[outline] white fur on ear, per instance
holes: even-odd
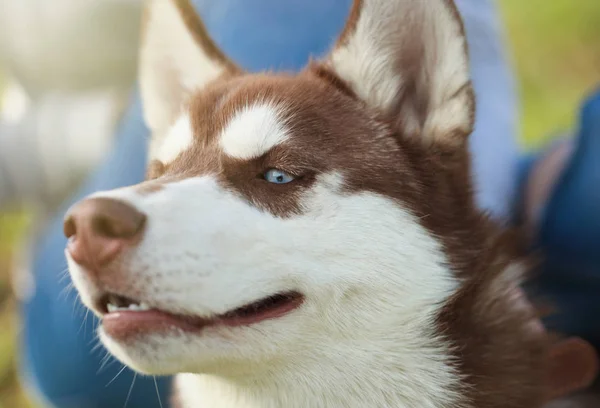
[[[152,145],[160,144],[160,139],[177,118],[182,104],[190,93],[201,88],[226,72],[236,72],[237,68],[223,54],[212,41],[189,0],[150,0],[148,4],[140,55],[139,80],[145,120],[153,135]]]
[[[453,142],[459,134],[461,140],[472,131],[474,118],[474,102],[470,79],[467,46],[462,23],[452,0],[356,0],[345,30],[329,58],[329,63],[335,72],[351,86],[358,96],[370,106],[394,119],[401,131],[407,135],[420,137],[426,141]]]

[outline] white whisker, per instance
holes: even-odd
[[[156,391],[159,404],[160,408],[164,408],[163,407],[162,403],[158,386],[157,381],[155,376],[153,376],[154,383]]]
[[[131,395],[135,382],[135,381],[137,377],[137,373],[135,373],[133,378],[132,383],[131,385],[124,405],[123,408],[126,408],[127,405]]]
[[[124,365],[120,371],[107,383],[105,387],[107,387],[119,377],[119,376],[127,367]]]

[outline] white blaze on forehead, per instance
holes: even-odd
[[[193,142],[193,134],[190,119],[188,115],[184,114],[176,121],[168,131],[164,139],[156,151],[156,154],[154,158],[166,164],[174,160],[182,152],[190,148]]]
[[[221,135],[220,142],[223,151],[229,156],[240,159],[250,159],[259,157],[275,146],[287,140],[289,136],[285,127],[281,120],[280,110],[272,105],[266,104],[259,104],[246,107],[235,115],[224,129]]]

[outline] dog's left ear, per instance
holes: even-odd
[[[189,0],[147,0],[139,62],[139,81],[145,121],[152,134],[152,142],[156,144],[177,118],[182,106],[193,92],[200,90],[212,81],[225,75],[237,75],[242,71],[218,48],[209,35],[203,23]]]
[[[339,40],[327,59],[326,63],[366,104],[394,122],[401,133],[406,136],[419,138],[426,143],[442,143],[448,145],[462,145],[472,130],[474,119],[474,98],[470,79],[467,46],[461,18],[452,0],[355,0],[348,22]]]

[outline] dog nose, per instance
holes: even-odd
[[[114,260],[125,247],[137,241],[142,235],[146,219],[145,215],[132,206],[124,202],[109,198],[99,197],[85,199],[74,205],[67,213],[64,223],[64,233],[69,240],[67,250],[74,261],[83,266],[90,267],[99,267],[104,266]]]

